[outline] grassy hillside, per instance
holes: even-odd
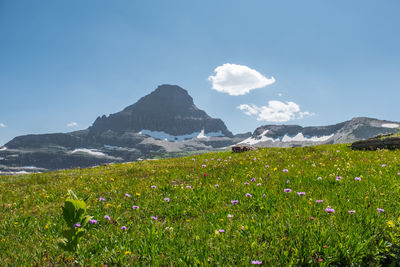
[[[88,169],[62,171],[29,175],[0,177],[0,257],[2,264],[12,263],[18,265],[72,263],[95,265],[103,264],[200,265],[233,265],[240,266],[261,263],[266,266],[349,264],[354,263],[376,265],[400,262],[400,151],[351,151],[344,145],[328,145],[324,146],[285,149],[272,148],[238,154],[228,152],[212,153],[189,157],[104,166]],[[86,231],[77,250],[73,252],[65,251],[57,244],[67,226],[63,219],[61,208],[67,195],[68,189],[72,189],[78,197],[87,198],[88,212],[97,222],[83,227]]]

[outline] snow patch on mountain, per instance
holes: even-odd
[[[76,149],[69,153],[71,153],[72,154],[81,152],[89,154],[94,156],[101,157],[108,157],[108,155],[106,155],[106,154],[99,151],[95,149],[79,148],[80,149]]]
[[[174,142],[175,141],[183,141],[196,138],[201,139],[211,137],[221,137],[225,135],[220,132],[222,131],[205,133],[203,128],[200,132],[194,132],[190,134],[181,135],[177,136],[171,135],[162,131],[153,131],[145,129],[144,129],[139,132],[139,134],[146,135],[158,140],[162,140]]]
[[[393,128],[391,129],[398,128],[400,127],[400,126],[399,124],[391,123],[384,123],[386,124],[382,124],[381,127],[388,128]]]
[[[277,138],[275,139],[271,137],[266,136],[269,130],[265,130],[263,133],[256,138],[252,137],[248,138],[241,142],[239,143],[242,144],[246,144],[253,145],[258,143],[270,141],[273,142],[322,142],[326,141],[332,137],[334,136],[334,134],[323,136],[317,137],[319,136],[310,136],[312,137],[304,136],[301,132],[294,136],[290,136],[286,134],[282,137]]]

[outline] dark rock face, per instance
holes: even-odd
[[[350,147],[354,150],[368,150],[373,151],[379,149],[388,149],[392,150],[396,149],[400,149],[400,137],[391,137],[390,135],[386,136],[378,135],[378,136],[364,140],[362,140],[352,143]]]
[[[207,115],[204,111],[199,109],[195,106],[192,98],[187,91],[178,86],[172,85],[162,85],[150,94],[143,97],[136,103],[127,107],[120,112],[107,116],[98,117],[89,130],[89,135],[95,135],[110,130],[119,133],[129,131],[134,132],[138,132],[144,129],[155,131],[162,131],[175,136],[189,134],[196,132],[200,132],[203,128],[205,133],[214,132],[221,132],[224,136],[233,137],[232,133],[228,130],[222,120],[218,119],[214,119]]]

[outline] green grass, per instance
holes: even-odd
[[[28,175],[0,177],[0,235],[0,257],[2,264],[26,265],[30,264],[47,265],[55,264],[122,265],[229,265],[236,266],[251,265],[252,260],[262,261],[264,266],[313,265],[375,265],[400,264],[400,151],[352,151],[344,144],[313,147],[280,149],[272,148],[238,154],[228,152],[210,153],[189,157],[104,166],[88,169],[62,171]],[[67,227],[62,218],[61,208],[67,195],[68,189],[72,189],[79,197],[87,198],[88,213],[98,220],[98,224],[88,225],[86,234],[76,253],[64,251],[57,245],[63,230]],[[329,206],[334,209],[336,213],[328,213],[324,210]],[[109,215],[113,221],[105,220],[104,215]],[[293,192],[285,193],[284,188],[290,188]],[[305,192],[305,196],[299,196],[295,192]],[[133,205],[140,206],[138,210],[131,209]],[[238,200],[239,204],[232,204],[231,200]],[[355,214],[349,214],[348,210],[355,210]],[[356,181],[354,177],[361,177],[361,181]],[[101,196],[107,201],[98,201]],[[126,225],[126,232],[120,229]],[[343,177],[339,182],[337,176]],[[379,213],[378,208],[385,210]]]

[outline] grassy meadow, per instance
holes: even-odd
[[[1,265],[51,265],[56,264],[103,265],[215,265],[248,266],[261,264],[265,266],[314,265],[400,265],[400,151],[352,151],[345,145],[325,145],[315,147],[293,148],[270,148],[236,154],[230,152],[208,153],[196,156],[100,166],[95,168],[69,170],[37,174],[0,177],[0,253]],[[68,251],[61,248],[59,242],[67,225],[62,216],[62,208],[70,188],[81,199],[86,199],[87,213],[93,217],[93,221],[84,227],[85,233],[76,251]]]

